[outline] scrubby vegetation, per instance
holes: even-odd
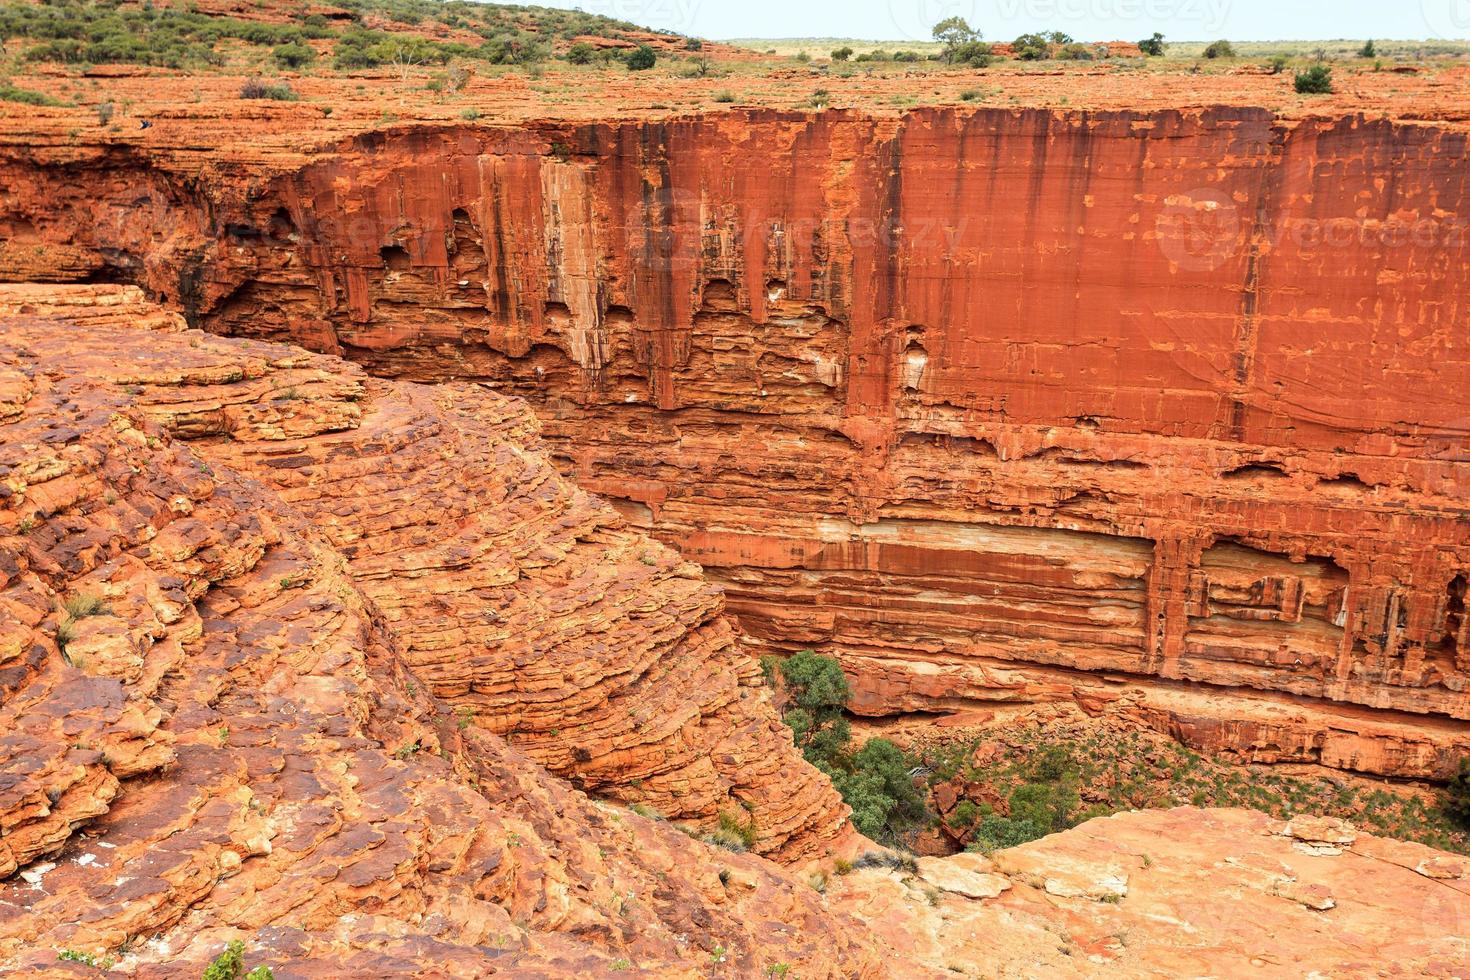
[[[250,79],[241,87],[240,98],[245,99],[255,99],[279,101],[296,101],[298,96],[288,83],[268,83],[258,79]]]
[[[27,60],[72,63],[127,63],[177,68],[201,64],[221,64],[223,60],[215,46],[225,38],[262,46],[284,45],[329,36],[328,28],[289,24],[273,24],[197,13],[183,7],[125,6],[104,0],[66,0],[43,4],[10,4],[0,7],[0,40],[19,38],[34,42],[23,54]]]
[[[1296,775],[1273,766],[1247,766],[1211,759],[1163,737],[1140,731],[1102,730],[1084,725],[1032,726],[998,731],[989,736],[932,745],[921,753],[934,787],[942,783],[965,787],[959,803],[941,817],[950,835],[977,850],[988,851],[1016,845],[1116,811],[1184,806],[1255,808],[1281,819],[1303,814],[1343,817],[1368,833],[1414,841],[1457,853],[1470,853],[1470,759],[1464,763],[1461,780],[1451,784],[1438,805],[1419,793],[1394,791],[1343,775]]]
[[[904,834],[924,824],[928,817],[923,797],[910,774],[915,764],[897,745],[887,739],[871,738],[855,749],[845,712],[852,691],[837,661],[806,649],[778,664],[768,661],[763,665],[771,681],[779,674],[787,703],[783,718],[807,761],[826,773],[853,811],[853,822],[865,836],[887,843],[897,842]]]
[[[1165,51],[1164,34],[1156,32],[1150,37],[1137,42],[1140,50],[1146,57],[1159,57],[1164,55]]]
[[[0,82],[0,101],[37,106],[57,106],[66,104],[61,101],[43,93],[17,87],[5,82]]]
[[[641,45],[627,56],[625,63],[630,71],[639,71],[651,69],[657,61],[657,56],[651,47],[647,45]]]
[[[246,973],[244,965],[244,944],[238,940],[228,943],[225,950],[207,967],[202,976],[202,980],[238,980],[243,976],[245,980],[273,980],[274,976],[273,971],[268,966],[257,966]]]
[[[1295,75],[1294,82],[1295,91],[1299,94],[1330,94],[1333,90],[1331,69],[1323,65],[1313,65]]]
[[[993,61],[992,48],[983,41],[981,32],[973,28],[961,17],[953,16],[939,22],[933,29],[934,39],[944,45],[941,58],[945,63],[977,67],[986,67]]]
[[[1470,832],[1470,757],[1461,759],[1458,772],[1447,788],[1444,809],[1446,815],[1460,827]]]
[[[1237,56],[1234,48],[1230,42],[1222,39],[1212,42],[1204,49],[1203,56],[1208,59],[1231,58]]]
[[[551,57],[554,42],[580,36],[622,38],[642,29],[630,23],[570,10],[485,4],[455,0],[342,0],[348,16],[331,19],[317,13],[292,23],[276,23],[202,14],[187,2],[128,4],[115,0],[50,0],[41,4],[10,4],[0,7],[0,40],[21,39],[24,59],[75,64],[127,63],[180,69],[226,64],[233,46],[247,53],[254,47],[282,68],[301,69],[318,60],[318,49],[310,42],[328,42],[333,67],[348,70],[399,64],[444,64],[456,57],[502,64],[532,64]],[[438,41],[414,32],[446,29],[461,37]],[[364,25],[385,21],[402,29],[377,30]]]
[[[1013,51],[1019,60],[1044,60],[1052,57],[1054,51],[1075,43],[1071,36],[1061,31],[1045,31],[1023,34],[1017,37],[1013,42]]]

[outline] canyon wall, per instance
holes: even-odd
[[[622,523],[537,461],[535,439],[503,420],[525,415],[510,399],[466,386],[421,387],[364,378],[359,368],[294,348],[206,337],[145,303],[134,287],[0,288],[0,909],[0,973],[79,977],[94,963],[147,977],[198,977],[229,940],[246,942],[247,966],[269,965],[297,976],[598,976],[635,968],[657,976],[698,977],[722,962],[733,975],[758,976],[774,961],[816,978],[894,976],[856,921],[825,909],[817,892],[767,861],[700,843],[697,831],[585,797],[536,763],[609,796],[674,799],[691,821],[728,803],[761,852],[792,858],[834,845],[845,813],[827,781],[802,762],[773,712],[757,670],[731,654],[715,595],[685,563],[644,539],[645,564],[628,553]],[[444,665],[424,656],[426,635],[454,638],[468,594],[525,636]],[[456,471],[460,490],[404,504],[352,477],[388,446],[423,477]],[[430,695],[458,665],[466,687],[486,673],[515,674],[501,703]],[[444,589],[426,542],[459,556],[459,592]],[[638,597],[635,608],[586,585],[601,572]],[[610,756],[646,778],[598,787]],[[444,531],[454,523],[481,531],[482,551],[471,553]],[[705,594],[703,621],[676,623],[689,594]],[[479,496],[478,523],[453,513],[465,493]],[[631,735],[608,721],[658,711]],[[556,713],[564,730],[547,734],[526,718]],[[520,671],[496,670],[496,658],[517,659]],[[556,679],[576,667],[596,680]]]
[[[923,110],[884,120],[848,113],[749,112],[661,122],[392,128],[268,163],[162,150],[0,148],[0,237],[33,268],[49,248],[89,276],[131,278],[212,332],[295,342],[352,358],[377,375],[424,381],[474,378],[529,400],[560,470],[706,569],[756,653],[812,647],[839,656],[854,678],[860,714],[968,711],[993,703],[1055,700],[1125,712],[1191,742],[1259,761],[1306,760],[1370,773],[1443,778],[1470,744],[1470,623],[1464,612],[1470,569],[1470,342],[1466,333],[1465,131],[1360,117],[1285,121],[1256,108],[1166,111]]]

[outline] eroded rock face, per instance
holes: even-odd
[[[214,332],[292,340],[354,358],[375,374],[420,380],[483,379],[534,404],[559,469],[704,567],[759,648],[834,652],[855,678],[857,712],[951,711],[990,701],[1116,702],[1202,748],[1404,776],[1444,777],[1469,744],[1467,616],[1470,360],[1459,297],[1466,290],[1464,132],[1379,118],[1281,120],[1259,109],[1178,111],[919,110],[900,119],[752,112],[678,121],[399,129],[346,140],[305,159],[273,155],[246,185],[223,167],[183,182],[190,156],[158,149],[145,159],[50,158],[7,146],[5,220],[27,236],[134,257],[136,277]]]
[[[1300,819],[1286,826],[1254,811],[1182,809],[1118,814],[994,855],[920,859],[917,873],[867,868],[831,880],[828,903],[860,916],[903,957],[970,976],[1374,976],[1461,977],[1470,963],[1470,863],[1418,845],[1357,835],[1343,825],[1324,828]],[[1336,843],[1324,850],[1315,839],[1325,835]]]
[[[134,289],[73,287],[66,302],[9,288],[0,302],[0,901],[0,969],[39,973],[69,949],[158,976],[196,976],[229,938],[246,940],[248,964],[290,964],[303,975],[483,975],[513,970],[583,976],[633,966],[672,976],[698,976],[716,958],[752,975],[783,961],[809,976],[881,975],[879,962],[854,922],[825,912],[816,893],[759,859],[705,847],[671,827],[575,793],[501,736],[530,731],[524,747],[589,784],[606,753],[648,771],[650,800],[677,791],[693,810],[748,800],[773,835],[765,850],[788,856],[819,845],[842,815],[829,787],[769,737],[777,723],[745,670],[732,665],[718,600],[679,559],[645,541],[639,562],[624,525],[535,459],[534,428],[523,410],[493,393],[453,386],[431,392],[365,378],[358,370],[295,349],[206,338],[147,310]],[[467,652],[460,681],[422,654],[438,593],[433,556],[455,551],[453,531],[473,524],[486,540],[483,554],[461,556],[456,575],[529,635],[520,644],[477,641],[525,660],[525,681],[572,669],[571,645],[611,622],[618,637],[582,643],[597,682],[517,695],[533,706],[468,699],[475,677]],[[328,488],[354,468],[368,486],[399,426],[419,437],[393,451],[421,463],[395,480],[406,494],[417,480],[441,480],[437,498],[368,513],[351,491],[328,503]],[[645,704],[683,713],[673,728],[609,729],[607,706],[636,690]],[[584,582],[583,562],[610,564],[641,602],[620,602]],[[411,577],[420,596],[381,610],[373,600]],[[785,799],[773,804],[762,766],[779,767]],[[481,506],[467,509],[448,486],[447,467]],[[519,606],[515,582],[534,581],[540,605]],[[563,702],[562,741],[542,729]],[[437,630],[455,636],[454,594]],[[509,565],[492,585],[487,554]],[[133,325],[104,326],[101,306]],[[562,630],[564,647],[537,638]]]
[[[844,832],[845,809],[825,780],[800,760],[771,706],[757,666],[736,649],[718,590],[702,580],[698,568],[632,530],[614,511],[562,479],[539,451],[536,420],[524,406],[475,385],[417,386],[371,380],[353,366],[295,349],[249,343],[224,344],[179,331],[178,321],[141,320],[140,324],[175,332],[136,337],[105,322],[121,297],[142,298],[135,289],[0,287],[0,313],[26,308],[51,313],[83,330],[15,327],[6,338],[65,376],[84,374],[128,391],[131,406],[193,444],[201,459],[265,482],[346,561],[355,583],[380,609],[417,678],[457,711],[459,724],[501,734],[532,758],[588,790],[653,807],[668,817],[709,823],[723,813],[757,824],[759,850],[788,860],[815,857]]]

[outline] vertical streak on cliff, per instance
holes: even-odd
[[[1243,441],[1248,401],[1252,398],[1253,375],[1258,337],[1261,268],[1269,249],[1269,226],[1281,173],[1285,132],[1279,127],[1272,127],[1271,137],[1261,149],[1264,157],[1255,168],[1258,174],[1253,191],[1252,223],[1247,243],[1245,275],[1241,289],[1240,310],[1232,359],[1233,382],[1229,436],[1234,441]]]
[[[637,238],[637,250],[634,264],[633,301],[637,316],[637,344],[648,371],[651,398],[659,409],[672,409],[678,405],[673,372],[677,363],[676,340],[684,340],[680,347],[687,347],[688,320],[681,323],[674,299],[679,262],[686,261],[680,252],[677,232],[678,214],[676,195],[672,186],[668,126],[653,122],[637,127],[637,148],[634,160],[635,174],[627,180],[637,179],[641,211],[629,229],[629,245]]]
[[[541,183],[544,210],[543,216],[548,238],[546,270],[548,301],[564,304],[570,317],[566,339],[569,355],[585,373],[588,383],[595,383],[610,356],[599,289],[600,273],[596,247],[596,231],[599,226],[589,208],[585,172],[579,164],[548,158],[541,166]]]
[[[856,382],[850,390],[849,414],[879,419],[890,416],[892,352],[889,342],[898,305],[901,258],[900,251],[904,187],[904,141],[910,130],[909,119],[904,119],[896,133],[877,147],[879,187],[874,211],[875,219],[871,227],[857,229],[857,236],[868,241],[862,246],[869,275],[856,277],[855,281],[870,283],[872,292],[861,302],[854,303],[866,313],[862,326],[854,324],[852,346],[856,361],[849,368]]]

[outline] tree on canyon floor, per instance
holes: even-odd
[[[1020,844],[1098,817],[1122,811],[1182,806],[1251,808],[1283,820],[1303,815],[1338,817],[1375,835],[1417,842],[1459,854],[1470,854],[1470,762],[1439,798],[1421,788],[1397,787],[1341,774],[1314,775],[1286,772],[1273,765],[1245,765],[1226,756],[1214,757],[1191,750],[1166,736],[1110,722],[1053,720],[1006,725],[980,733],[932,734],[919,751],[930,772],[930,801],[940,820],[936,829],[958,845],[986,852]]]
[[[1452,779],[1447,788],[1447,797],[1443,808],[1447,816],[1464,828],[1470,829],[1470,757],[1461,759],[1458,774]]]
[[[828,775],[853,812],[853,822],[864,835],[886,844],[896,843],[902,835],[928,821],[924,797],[910,774],[915,761],[888,739],[870,738],[855,750],[845,711],[853,692],[837,661],[804,649],[776,666],[772,660],[762,661],[768,681],[774,682],[778,668],[787,703],[783,718],[807,761]]]

